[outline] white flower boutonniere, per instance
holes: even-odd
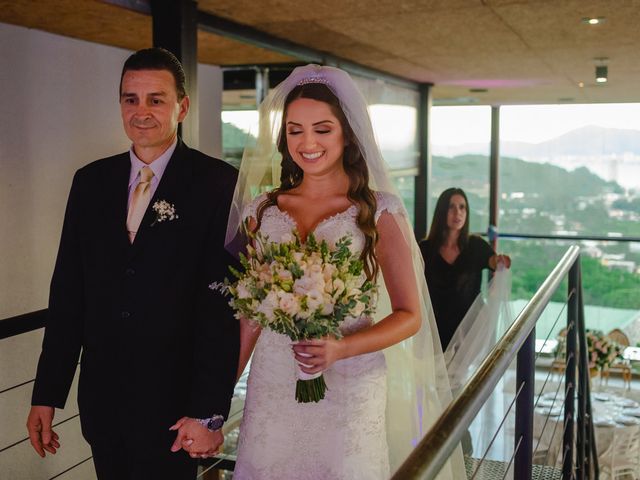
[[[158,223],[165,221],[170,221],[178,219],[179,217],[176,213],[175,206],[167,201],[165,200],[157,200],[152,207],[156,214],[156,218],[152,224],[152,226]]]

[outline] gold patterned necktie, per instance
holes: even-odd
[[[130,243],[133,243],[141,222],[151,198],[151,181],[154,175],[150,167],[145,165],[140,172],[140,180],[133,193],[129,208],[127,219],[127,227]]]

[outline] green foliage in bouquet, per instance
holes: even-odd
[[[351,237],[347,236],[340,238],[332,248],[324,241],[319,241],[310,233],[306,242],[302,242],[297,232],[293,231],[282,238],[280,242],[274,242],[260,233],[250,234],[253,245],[248,245],[246,254],[240,257],[242,270],[230,269],[236,279],[233,283],[227,279],[224,284],[212,284],[211,288],[220,290],[231,295],[230,305],[234,308],[236,317],[250,320],[262,327],[287,336],[294,341],[314,339],[329,336],[341,338],[340,324],[346,317],[373,316],[377,297],[377,285],[366,278],[363,261],[350,251]],[[327,386],[321,376],[312,380],[298,380],[295,397],[301,402],[318,401],[323,398]]]

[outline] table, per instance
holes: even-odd
[[[640,471],[640,403],[614,394],[597,392],[592,394],[592,406],[594,422],[594,432],[600,465],[608,467],[612,472],[619,465],[631,463]],[[555,392],[546,393],[541,396],[534,411],[534,449],[538,448],[534,454],[534,463],[560,466],[562,459],[561,450],[563,435],[563,393],[561,390],[554,402]]]

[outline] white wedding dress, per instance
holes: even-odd
[[[263,328],[258,340],[252,358],[234,476],[234,480],[338,480],[372,480],[389,478],[390,472],[385,420],[387,389],[385,356],[381,351],[357,356],[335,362],[324,374],[328,390],[324,399],[317,403],[300,404],[295,399],[296,371],[290,338]],[[362,252],[364,237],[356,224],[357,207],[353,205],[346,210],[323,220],[313,232],[318,240],[325,240],[331,245],[346,234],[353,237],[351,248],[354,253]],[[274,205],[264,210],[260,231],[272,241],[278,241],[296,227],[294,219]],[[394,214],[403,212],[400,200],[392,195],[378,192],[376,222],[384,210]],[[346,319],[341,326],[343,333],[348,334],[371,325],[371,318],[361,317],[354,319]],[[244,213],[255,219],[257,206],[265,199],[264,194],[255,199]]]

